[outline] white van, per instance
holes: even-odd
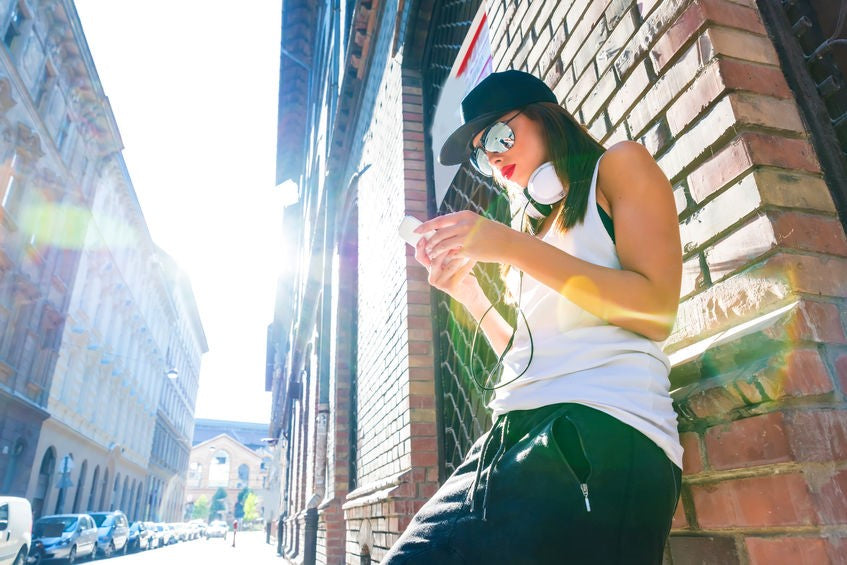
[[[32,512],[30,502],[24,498],[0,496],[0,565],[22,565],[26,563],[31,541],[32,519]]]

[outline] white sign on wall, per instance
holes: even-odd
[[[434,179],[436,207],[440,206],[453,179],[460,165],[443,166],[438,161],[438,156],[444,142],[455,129],[462,125],[461,101],[479,82],[492,72],[492,61],[489,31],[484,3],[482,3],[457,56],[450,73],[442,88],[436,107],[431,130],[434,160]]]

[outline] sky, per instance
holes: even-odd
[[[191,280],[210,351],[202,357],[195,417],[268,423],[270,419],[270,394],[264,391],[266,329],[272,318],[280,255],[282,202],[275,186],[276,129],[280,46],[281,0],[76,0],[76,6],[95,65],[116,119],[124,145],[123,154],[153,240],[176,260]]]

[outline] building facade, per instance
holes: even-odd
[[[0,184],[0,366],[0,491],[22,497],[29,491],[29,469],[41,463],[35,459],[42,422],[49,417],[49,396],[86,230],[85,224],[93,203],[98,171],[120,151],[121,145],[114,119],[100,85],[71,6],[61,2],[30,2],[7,0],[0,2],[0,32],[4,36],[0,54],[0,160],[3,169]],[[45,473],[53,477],[56,459],[45,461]],[[53,483],[40,486],[44,492]]]
[[[5,473],[4,492],[29,497],[36,517],[50,513],[121,509],[131,518],[165,519],[181,518],[201,355],[208,349],[189,281],[176,265],[151,239],[121,153],[122,143],[72,1],[14,1],[1,3],[6,47],[1,53],[10,102],[3,118],[16,128],[31,127],[29,151],[24,159],[16,141],[6,135],[4,195],[4,254],[21,263],[2,284],[10,289],[3,316],[4,365],[17,384],[3,395],[42,409],[21,442],[9,436],[22,426],[15,416],[21,408],[0,411],[2,434],[12,446],[26,444],[16,460],[0,457]]]
[[[463,94],[491,70],[522,69],[543,78],[562,103],[606,148],[626,138],[640,142],[653,154],[673,186],[684,250],[683,283],[676,326],[664,346],[673,363],[671,383],[685,454],[682,491],[666,553],[666,563],[843,563],[847,547],[847,441],[847,337],[845,333],[847,168],[847,52],[841,42],[847,2],[736,0],[588,0],[573,2],[469,2],[357,0],[327,3],[287,0],[283,4],[277,182],[295,182],[300,199],[285,210],[284,224],[297,255],[282,257],[295,271],[280,281],[277,310],[269,332],[267,389],[272,391],[281,552],[297,563],[378,563],[418,509],[457,466],[475,440],[491,426],[486,397],[473,388],[468,368],[472,325],[462,307],[430,287],[410,248],[394,234],[404,214],[422,217],[468,208],[506,222],[508,209],[491,184],[466,165],[446,170],[435,157]],[[494,271],[477,273],[493,297],[503,288]],[[490,350],[472,362],[490,363]]]
[[[227,495],[223,502],[225,509],[222,514],[212,519],[223,519],[231,524],[234,519],[234,506],[241,491],[248,487],[257,497],[257,513],[261,519],[268,485],[270,462],[268,447],[262,446],[255,450],[248,447],[227,434],[223,433],[198,443],[191,448],[186,493],[186,512],[189,516],[193,505],[201,495],[210,503],[219,488],[223,488]]]

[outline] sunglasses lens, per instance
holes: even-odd
[[[501,122],[497,122],[489,129],[483,140],[483,145],[487,151],[498,153],[505,152],[513,146],[515,137],[513,131],[508,124]]]
[[[481,148],[475,148],[471,154],[471,163],[480,173],[486,176],[492,176],[493,171],[485,153]]]

